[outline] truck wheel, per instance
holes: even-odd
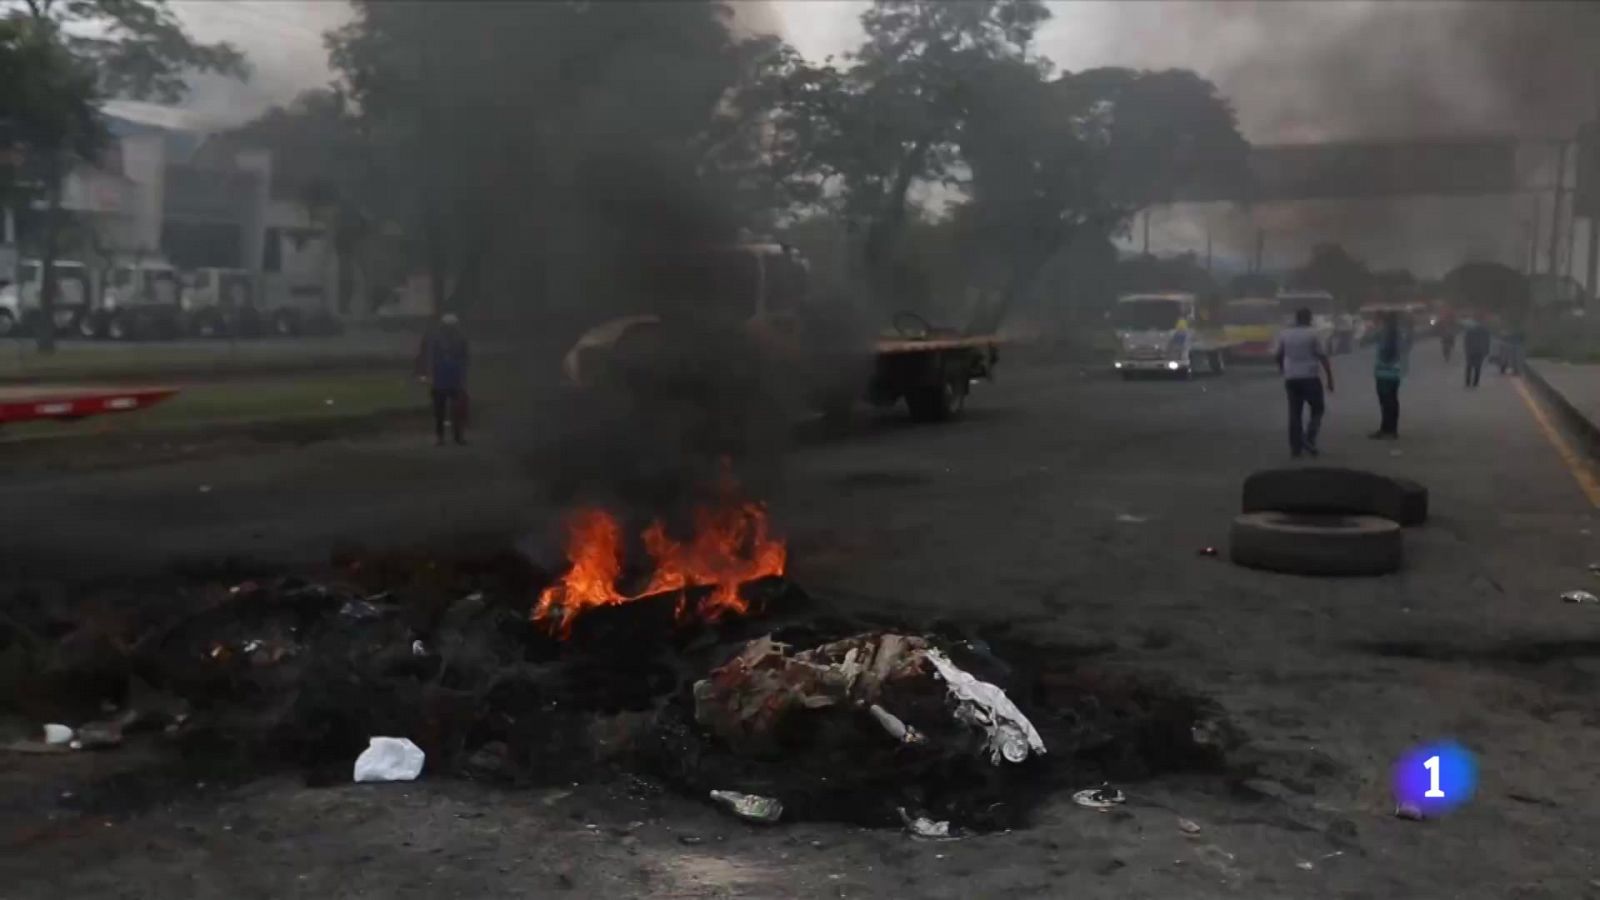
[[[100,316],[92,311],[86,311],[79,318],[77,322],[77,332],[80,337],[87,340],[91,340],[103,337],[103,331]]]
[[[214,338],[222,335],[225,331],[222,317],[214,311],[207,310],[196,314],[190,330],[194,336],[201,338]]]
[[[133,340],[135,330],[129,316],[119,312],[111,314],[105,325],[105,334],[109,339],[119,341]]]
[[[1360,470],[1332,467],[1306,467],[1265,470],[1250,475],[1243,485],[1242,512],[1282,511],[1295,513],[1381,516],[1405,526],[1424,525],[1428,516],[1429,497],[1427,488],[1415,481]]]
[[[17,332],[17,323],[15,315],[9,310],[0,309],[0,338],[6,338],[14,336]]]
[[[1291,574],[1327,576],[1369,576],[1389,573],[1400,569],[1403,556],[1402,530],[1395,521],[1373,516],[1316,515],[1273,511],[1242,514],[1235,518],[1230,535],[1230,557],[1237,565]]]
[[[57,310],[54,333],[59,336],[76,336],[79,332],[80,322],[83,315],[81,311],[65,311]]]
[[[911,418],[914,422],[939,422],[949,420],[960,409],[964,399],[964,394],[959,394],[951,381],[947,380],[938,385],[914,388],[906,392],[906,399]]]
[[[301,325],[298,315],[290,310],[284,310],[274,315],[272,320],[274,333],[280,336],[290,337],[299,335],[301,331]]]
[[[260,313],[253,307],[246,307],[238,311],[234,331],[237,335],[247,338],[257,338],[261,336],[262,330],[262,323]]]
[[[1211,374],[1219,376],[1226,372],[1226,353],[1221,350],[1216,350],[1211,352]]]

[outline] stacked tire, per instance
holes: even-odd
[[[1403,527],[1425,524],[1428,513],[1428,490],[1415,481],[1358,470],[1326,467],[1309,467],[1260,471],[1245,480],[1241,515],[1235,518],[1230,535],[1230,558],[1238,565],[1278,572],[1319,576],[1373,576],[1397,571],[1403,563]]]

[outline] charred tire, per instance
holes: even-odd
[[[1230,536],[1230,559],[1238,565],[1282,573],[1319,576],[1372,576],[1390,573],[1400,569],[1403,557],[1403,531],[1395,521],[1374,516],[1289,513],[1272,511],[1242,514],[1234,519]]]
[[[1422,525],[1427,521],[1429,501],[1427,488],[1415,481],[1359,470],[1331,467],[1307,467],[1267,470],[1251,474],[1244,483],[1241,512],[1279,511],[1292,513],[1379,516],[1406,526]]]
[[[16,335],[18,331],[18,324],[15,316],[10,310],[0,309],[0,338],[8,338]]]

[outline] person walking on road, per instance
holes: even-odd
[[[1438,329],[1440,337],[1443,358],[1446,363],[1450,362],[1458,335],[1458,326],[1453,313],[1448,311],[1440,316]]]
[[[1409,346],[1409,335],[1403,332],[1398,313],[1390,312],[1384,314],[1377,343],[1374,370],[1376,388],[1381,414],[1380,428],[1368,437],[1375,439],[1396,439],[1398,435],[1399,403],[1399,389],[1407,367]]]
[[[1499,363],[1501,375],[1508,373],[1516,375],[1521,375],[1523,367],[1523,354],[1525,339],[1525,334],[1520,323],[1513,323],[1506,328],[1501,340],[1501,350]]]
[[[1312,312],[1304,308],[1296,311],[1293,326],[1283,329],[1278,336],[1275,355],[1279,371],[1283,375],[1289,410],[1289,440],[1291,455],[1297,458],[1306,453],[1314,457],[1318,455],[1317,438],[1324,412],[1324,386],[1320,376],[1325,374],[1327,393],[1334,392],[1334,381],[1329,358],[1316,329],[1312,327]],[[1303,423],[1303,413],[1307,407],[1310,411],[1309,422]]]
[[[454,442],[459,445],[465,444],[465,421],[467,414],[466,378],[469,356],[468,342],[460,327],[458,316],[447,312],[423,337],[419,351],[416,366],[418,378],[430,384],[436,443],[442,447],[445,442],[445,424],[448,417]]]
[[[1476,388],[1480,381],[1484,362],[1490,352],[1491,334],[1487,326],[1480,320],[1475,318],[1468,320],[1463,335],[1463,347],[1465,358],[1465,387]]]

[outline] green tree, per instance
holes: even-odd
[[[1039,0],[879,0],[861,16],[866,41],[836,66],[831,59],[817,66],[796,59],[767,73],[775,81],[762,89],[791,181],[811,185],[815,197],[844,221],[858,252],[858,275],[873,292],[892,295],[899,243],[916,217],[910,197],[915,185],[958,183],[963,172],[960,144],[978,98],[973,88],[993,65],[1043,66],[1031,52],[1032,35],[1050,13]]]
[[[1185,71],[1142,72],[1124,69],[1096,69],[1042,81],[1028,65],[991,65],[977,89],[979,98],[960,147],[971,170],[970,199],[977,235],[989,255],[1003,263],[1007,274],[991,328],[1012,303],[1035,292],[1040,274],[1061,249],[1083,240],[1094,243],[1124,232],[1133,216],[1148,205],[1175,200],[1184,186],[1210,181],[1237,181],[1244,177],[1248,145],[1238,133],[1233,110],[1209,82]]]
[[[420,237],[438,306],[461,305],[495,293],[523,300],[530,288],[547,302],[578,297],[592,305],[627,282],[630,254],[651,241],[730,238],[740,224],[736,190],[747,175],[717,161],[754,155],[734,145],[760,137],[759,129],[737,129],[727,122],[741,77],[753,68],[783,64],[729,38],[726,7],[713,3],[390,3],[362,0],[350,25],[329,36],[331,57],[374,145],[383,151],[374,157],[408,230]],[[505,290],[486,291],[496,280]]]
[[[1275,278],[1259,273],[1242,273],[1233,277],[1228,284],[1228,295],[1234,299],[1249,298],[1259,299],[1275,297],[1279,289],[1279,284]]]
[[[26,0],[7,14],[8,41],[20,55],[15,78],[6,78],[0,88],[0,120],[7,121],[26,170],[44,194],[44,212],[39,243],[42,272],[38,344],[42,353],[54,350],[54,313],[57,291],[53,270],[61,226],[62,183],[73,164],[91,160],[105,137],[95,111],[101,98],[120,96],[174,102],[185,92],[184,76],[191,71],[213,71],[245,77],[244,59],[230,44],[197,44],[188,37],[164,0]]]
[[[1292,273],[1289,279],[1289,287],[1294,288],[1327,290],[1345,309],[1354,309],[1369,296],[1374,286],[1373,276],[1368,267],[1338,244],[1319,244],[1313,248],[1310,260]]]
[[[1471,314],[1489,314],[1499,316],[1513,322],[1521,321],[1531,307],[1531,291],[1528,278],[1513,268],[1498,263],[1486,262],[1474,262],[1461,265],[1447,273],[1442,280],[1442,289],[1455,309]]]

